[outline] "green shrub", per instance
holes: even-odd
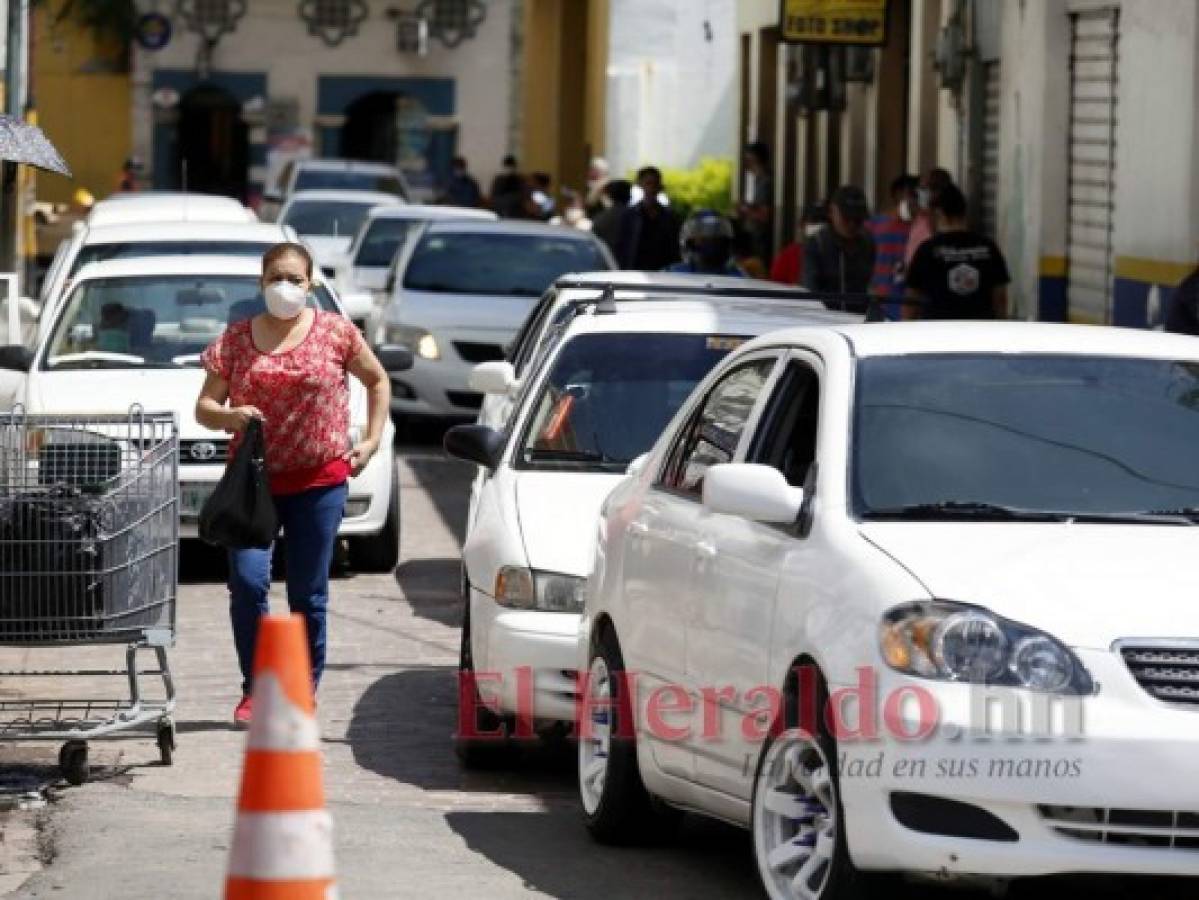
[[[731,160],[705,157],[694,169],[663,169],[664,188],[671,200],[671,206],[679,216],[684,218],[692,211],[698,209],[712,209],[728,215],[733,209],[732,193],[733,165]]]

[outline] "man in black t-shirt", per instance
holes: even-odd
[[[1007,289],[1010,279],[1005,260],[993,241],[968,229],[966,200],[960,189],[952,185],[942,190],[937,211],[937,233],[919,247],[906,273],[907,296],[914,300],[904,306],[904,319],[1003,319],[1007,317]]]

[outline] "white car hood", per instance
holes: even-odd
[[[146,412],[173,412],[177,414],[181,440],[206,439],[218,434],[199,424],[194,417],[194,409],[205,375],[201,368],[180,369],[122,369],[37,372],[28,380],[25,404],[28,413],[82,414],[103,413],[126,414],[132,404],[140,404]],[[364,390],[356,379],[350,379],[351,425],[358,425],[366,421],[367,399]]]
[[[335,266],[342,261],[352,242],[352,236],[339,237],[303,235],[303,241],[311,248],[315,255],[317,265],[322,268]]]
[[[902,523],[864,523],[860,533],[920,579],[934,597],[983,606],[1006,617],[1046,631],[1072,646],[1107,650],[1115,639],[1129,637],[1199,637],[1199,527],[1155,525],[969,523]],[[895,597],[896,603],[915,598]]]
[[[526,553],[531,568],[584,577],[591,573],[600,508],[605,498],[624,476],[620,473],[526,472],[518,473],[515,487],[516,507]]]

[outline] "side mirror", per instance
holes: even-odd
[[[703,478],[702,501],[706,508],[714,513],[736,516],[768,524],[791,524],[797,520],[803,503],[804,489],[792,487],[778,470],[770,466],[759,464],[715,464],[708,469]]]
[[[508,361],[490,361],[476,365],[469,375],[468,384],[472,390],[484,394],[509,395],[518,384],[513,366]]]
[[[453,426],[446,434],[443,441],[443,446],[447,454],[457,459],[475,463],[491,470],[497,466],[503,453],[505,439],[501,433],[487,426],[475,424]]]
[[[372,294],[363,292],[343,294],[341,298],[343,307],[350,319],[356,322],[365,321],[373,310]]]
[[[22,345],[7,345],[0,348],[0,370],[8,370],[22,372],[28,372],[33,363],[34,353],[30,348]]]
[[[406,371],[412,368],[414,361],[412,351],[406,347],[388,344],[374,347],[373,351],[383,367],[389,374]]]

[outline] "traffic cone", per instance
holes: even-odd
[[[336,900],[331,820],[324,803],[318,730],[304,620],[300,615],[263,617],[260,624],[253,674],[253,708],[225,892],[225,900]]]

